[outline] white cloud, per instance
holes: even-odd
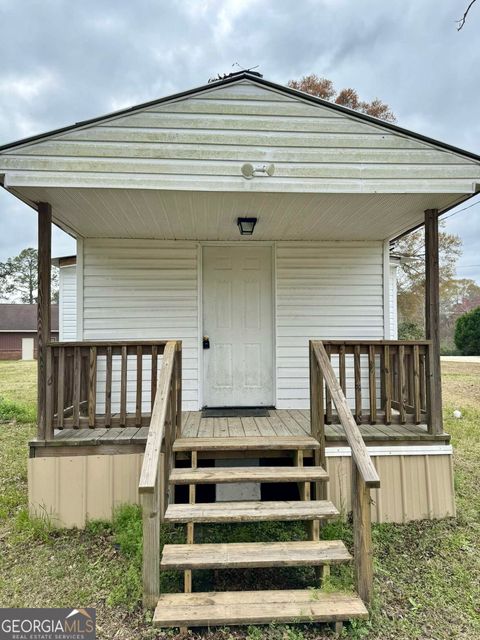
[[[0,79],[0,95],[4,95],[10,101],[15,100],[26,101],[28,102],[38,98],[44,93],[52,90],[56,85],[58,81],[54,73],[50,70],[45,69],[41,69],[30,74],[21,75],[16,73],[12,73]]]

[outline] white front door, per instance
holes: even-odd
[[[204,350],[204,405],[211,407],[238,406],[264,406],[273,405],[273,350],[272,255],[270,247],[230,246],[208,246],[203,248],[203,334],[209,338],[210,348]]]

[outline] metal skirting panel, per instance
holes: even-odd
[[[136,454],[33,458],[29,459],[28,472],[29,507],[31,514],[50,518],[54,526],[83,528],[88,520],[111,519],[114,509],[123,504],[138,503],[138,485],[143,457],[143,454]]]
[[[118,505],[138,502],[138,486],[143,454],[126,454],[122,455],[109,455],[36,458],[29,459],[28,476],[30,512],[41,517],[49,517],[55,526],[83,528],[88,520],[101,519],[111,519],[113,511]],[[399,523],[423,519],[437,519],[455,515],[452,454],[437,452],[433,455],[419,452],[415,455],[402,454],[394,455],[390,446],[388,455],[374,455],[373,460],[381,479],[382,489],[372,491],[372,521],[377,522],[395,522]],[[330,455],[327,459],[327,466],[330,476],[328,487],[329,497],[344,515],[350,510],[351,457],[347,455]]]
[[[372,459],[381,479],[381,488],[372,490],[372,521],[377,522],[393,522],[402,523],[414,520],[435,519],[455,516],[455,505],[452,455],[435,453],[433,456],[427,453],[410,455],[393,455],[391,447],[387,455],[373,455]],[[330,477],[328,485],[328,496],[343,515],[351,510],[350,490],[351,478],[351,455],[333,456],[327,457],[327,467]]]

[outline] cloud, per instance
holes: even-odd
[[[479,85],[475,80],[478,74],[480,11],[472,12],[464,29],[457,33],[455,22],[464,6],[456,0],[366,0],[357,3],[352,0],[168,0],[83,0],[77,3],[66,0],[0,0],[0,144],[206,83],[209,78],[231,70],[235,61],[250,68],[257,65],[267,78],[281,83],[312,72],[331,78],[337,87],[355,87],[363,99],[378,97],[390,104],[402,125],[480,153]],[[31,241],[32,214],[22,203],[11,204],[9,195],[0,193],[0,260],[10,254],[26,240]],[[476,213],[462,219],[463,214],[451,220],[465,241],[465,256],[469,256],[479,236]]]

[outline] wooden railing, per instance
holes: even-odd
[[[169,477],[173,462],[173,453],[172,449],[175,438],[181,434],[181,342],[169,341],[165,347],[150,424],[138,489],[142,508],[143,530],[143,601],[145,607],[150,608],[155,606],[159,596],[160,586],[160,527],[166,508],[173,498],[169,491]]]
[[[371,341],[323,341],[327,356],[336,372],[341,388],[349,403],[357,423],[384,424],[426,423],[430,433],[442,432],[441,421],[432,413],[431,400],[433,396],[432,385],[440,385],[440,380],[436,380],[432,374],[432,349],[430,341],[393,341],[389,340]],[[332,412],[332,396],[327,388],[325,400],[325,418],[327,425],[338,418]]]
[[[380,487],[380,480],[364,442],[341,385],[337,378],[324,344],[320,341],[310,341],[310,383],[312,434],[319,439],[321,446],[324,441],[325,408],[328,402],[333,402],[340,422],[343,427],[352,455],[352,502],[354,541],[354,555],[356,586],[358,593],[365,603],[370,603],[373,583],[373,564],[371,534],[370,489]],[[325,452],[323,443],[320,450]],[[345,371],[343,364],[339,369]],[[342,381],[346,381],[344,372]]]
[[[158,372],[158,359],[164,352],[167,341],[136,341],[120,342],[86,341],[82,342],[53,342],[47,345],[46,362],[47,375],[46,394],[46,437],[47,441],[53,438],[54,429],[112,427],[137,427],[148,426],[156,395]]]

